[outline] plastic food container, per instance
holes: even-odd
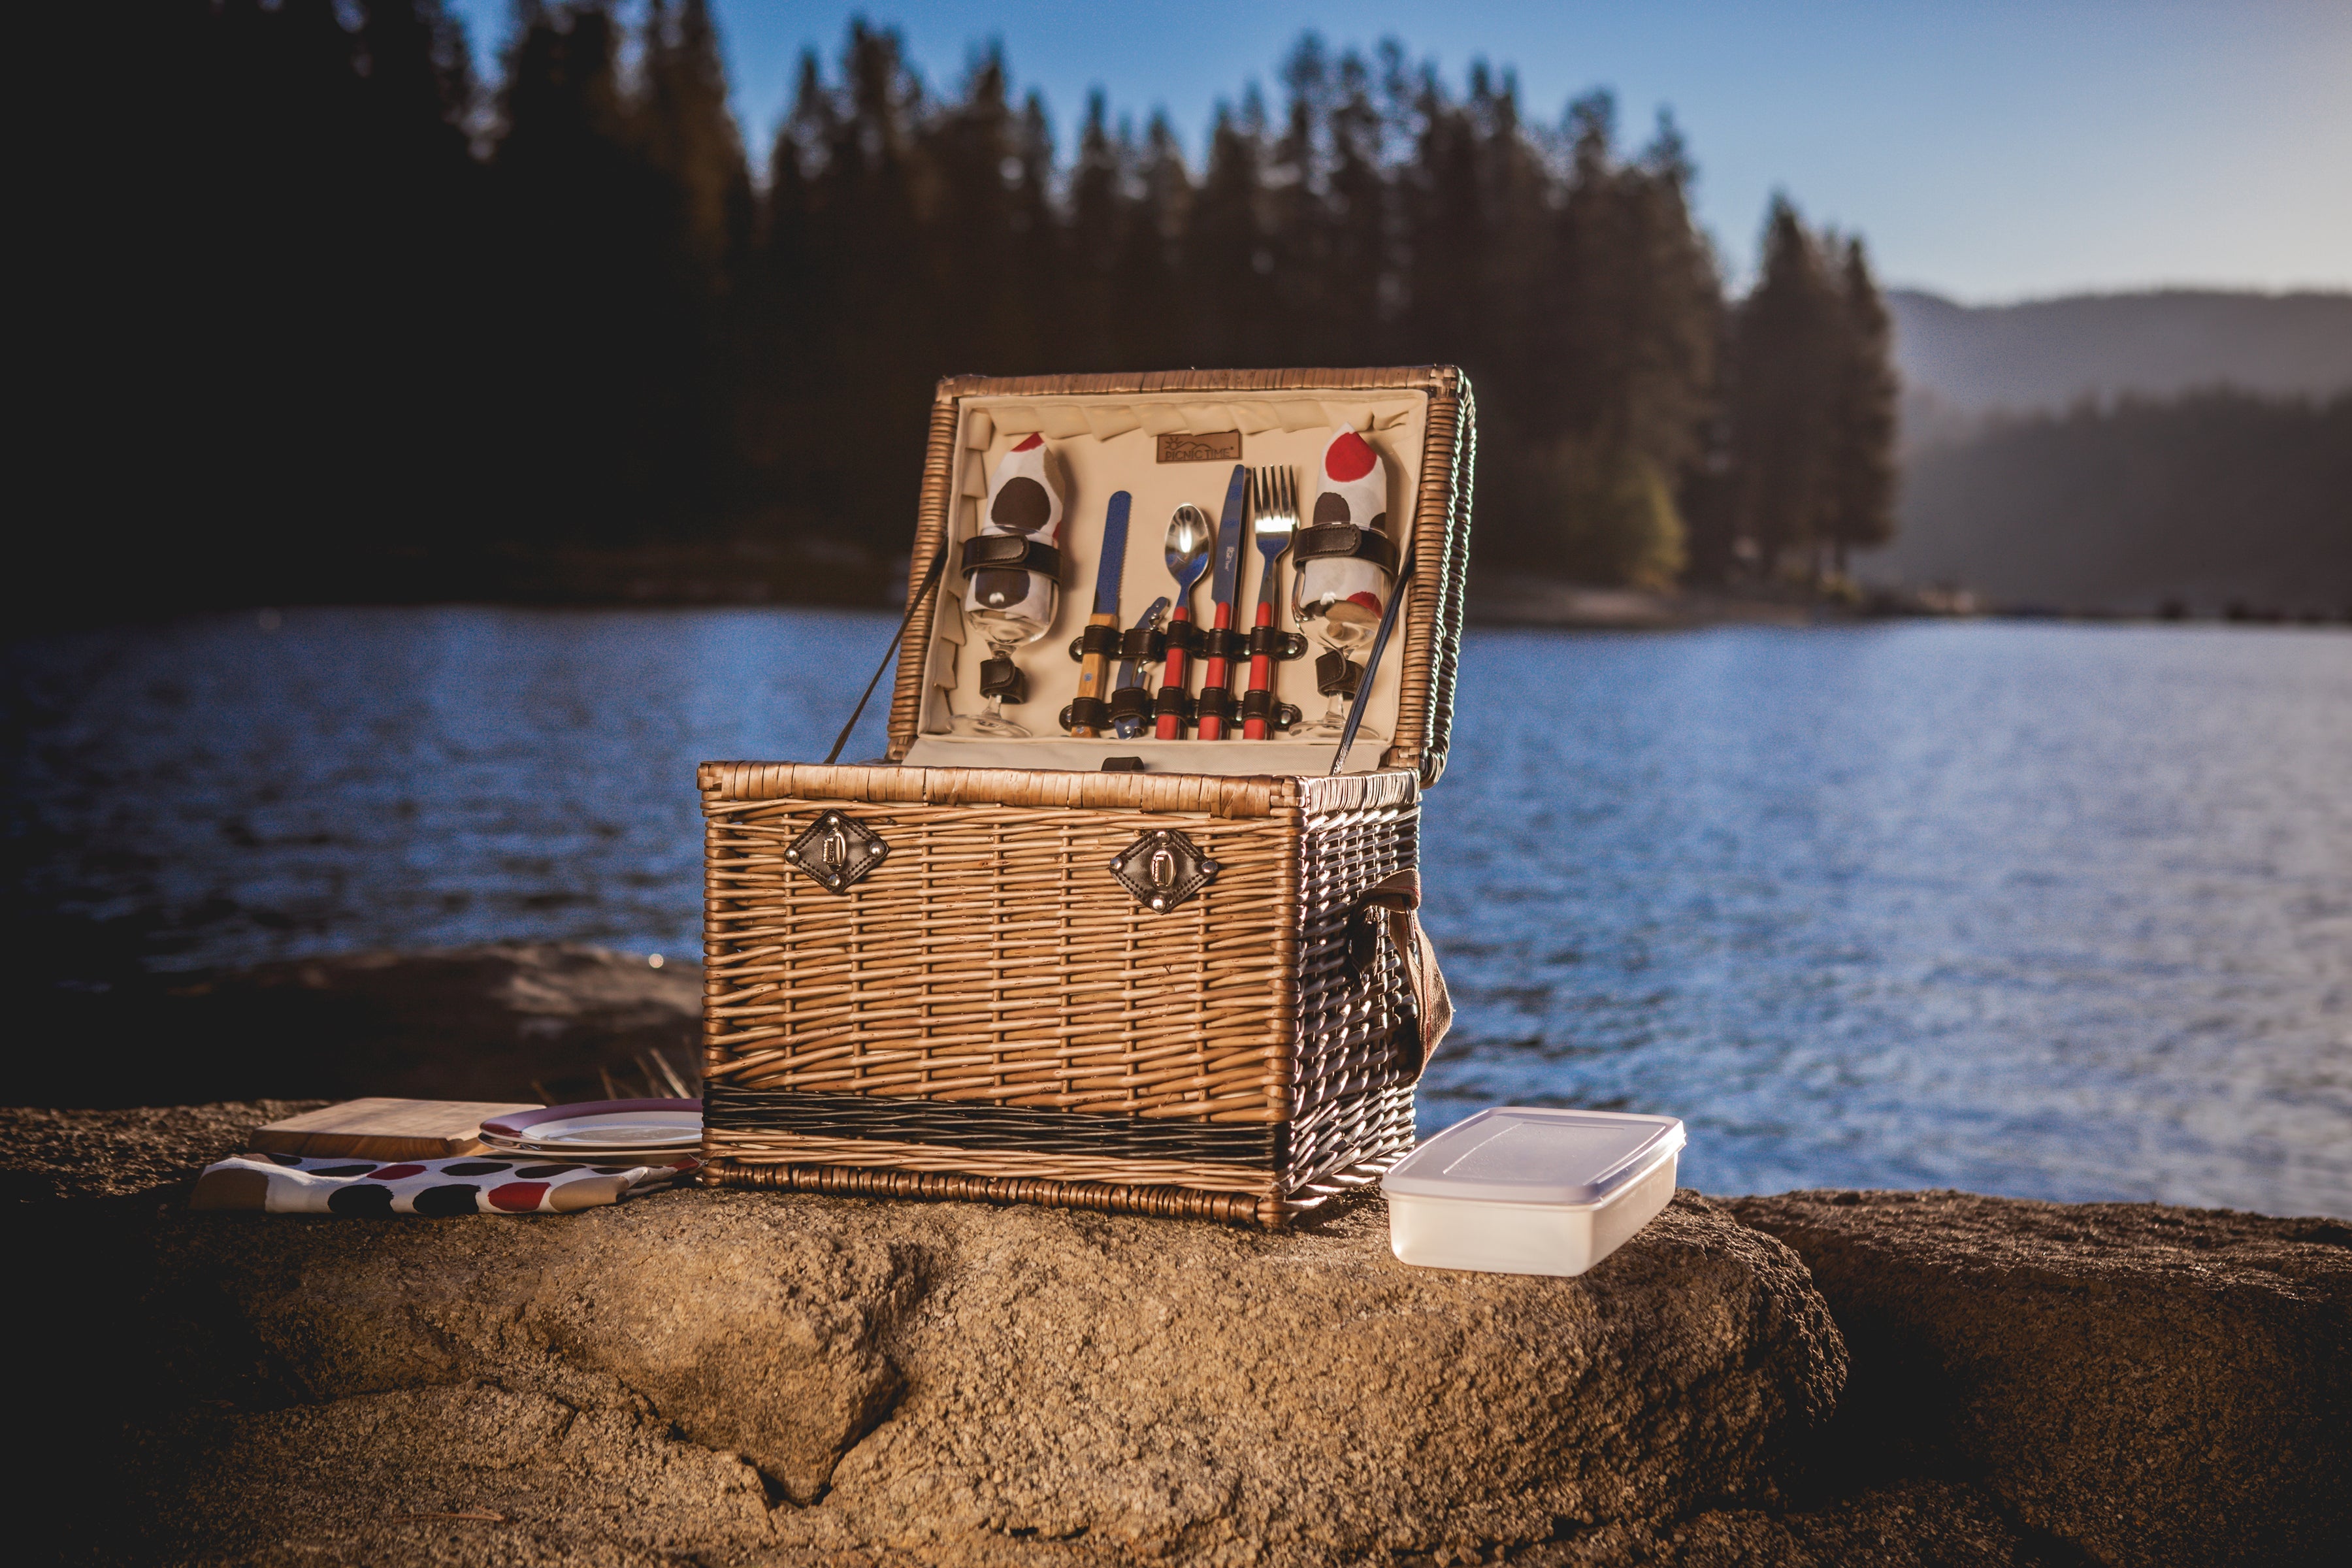
[[[1580,1275],[1616,1249],[1667,1205],[1675,1191],[1679,1152],[1686,1142],[1683,1121],[1671,1117],[1582,1110],[1503,1107],[1487,1110],[1428,1140],[1400,1162],[1382,1181],[1391,1215],[1392,1251],[1401,1261],[1423,1267],[1556,1276]]]

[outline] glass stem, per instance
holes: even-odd
[[[992,657],[1000,660],[1010,659],[1013,649],[1020,646],[1019,638],[998,640],[992,638],[990,647]],[[1001,695],[992,695],[987,699],[986,714],[991,720],[1002,720],[1003,699]]]

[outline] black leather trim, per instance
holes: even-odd
[[[1019,568],[1033,571],[1058,581],[1061,559],[1057,548],[1024,536],[982,533],[966,541],[961,548],[961,573],[967,577],[978,571],[992,568]]]
[[[1300,561],[1316,558],[1360,558],[1375,562],[1393,577],[1397,565],[1396,543],[1384,533],[1349,524],[1322,524],[1299,530],[1293,543],[1294,557]]]
[[[989,658],[981,665],[981,691],[983,696],[1000,697],[1005,701],[1016,704],[1025,701],[1026,692],[1025,681],[1017,665],[1008,658]]]
[[[1335,649],[1325,652],[1318,658],[1315,668],[1318,692],[1325,695],[1337,695],[1352,698],[1361,679],[1362,668],[1343,653]]]
[[[930,1100],[908,1097],[821,1094],[785,1090],[756,1090],[713,1084],[706,1088],[703,1116],[710,1126],[726,1131],[774,1131],[908,1144],[929,1143],[982,1151],[1014,1151],[1144,1160],[1177,1160],[1279,1170],[1287,1164],[1289,1125],[1205,1123],[1052,1109]]]

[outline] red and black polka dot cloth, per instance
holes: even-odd
[[[699,1169],[699,1161],[688,1156],[656,1164],[591,1164],[526,1159],[475,1157],[384,1163],[355,1158],[310,1158],[258,1153],[236,1156],[209,1166],[200,1176],[191,1200],[192,1208],[370,1216],[567,1213],[616,1203],[625,1197],[667,1186]]]

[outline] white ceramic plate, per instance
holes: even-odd
[[[550,1153],[607,1154],[629,1152],[685,1150],[699,1145],[703,1123],[698,1102],[688,1100],[596,1102],[550,1108],[496,1118],[482,1124],[483,1140],[509,1148]]]
[[[698,1144],[644,1147],[583,1146],[577,1145],[545,1146],[486,1137],[482,1152],[504,1157],[541,1160],[550,1159],[609,1163],[621,1160],[664,1162],[698,1151]]]

